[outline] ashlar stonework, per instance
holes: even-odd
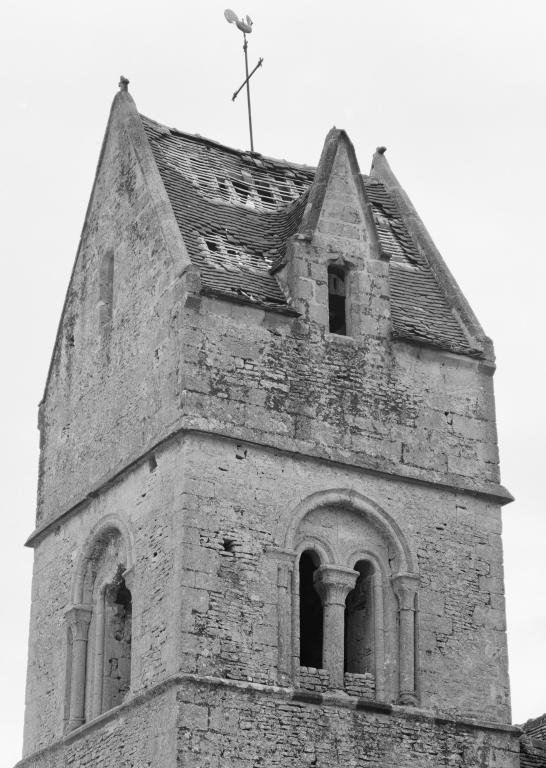
[[[493,391],[494,351],[386,160],[384,147],[376,151],[370,175],[361,175],[350,140],[342,130],[330,131],[317,169],[238,151],[167,128],[139,114],[124,82],[113,104],[39,415],[41,441],[37,526],[28,543],[35,550],[23,768],[85,767],[300,768],[425,768],[518,768],[520,730],[511,725],[506,639],[500,509],[512,496],[500,485]]]

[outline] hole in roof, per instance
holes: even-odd
[[[221,198],[225,200],[229,201],[231,196],[229,187],[226,179],[220,176],[217,176],[216,179]]]
[[[219,245],[216,241],[212,240],[206,240],[206,245],[209,251],[215,253],[219,253],[221,249]]]
[[[206,198],[264,211],[277,210],[288,205],[305,193],[313,179],[314,173],[313,169],[291,168],[279,162],[224,151],[217,147],[197,145],[195,141],[183,141],[184,152],[174,153],[167,158],[169,163],[184,174],[188,180]]]
[[[270,186],[266,182],[261,180],[259,184],[256,182],[256,187],[258,194],[264,205],[269,206],[275,206],[276,200],[273,192]]]
[[[234,188],[237,193],[242,204],[246,204],[249,196],[249,189],[247,184],[241,180],[233,179],[232,182]]]

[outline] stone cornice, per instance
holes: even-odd
[[[141,452],[127,458],[124,463],[94,483],[86,494],[69,502],[64,510],[35,529],[25,542],[25,546],[34,547],[41,541],[60,523],[76,514],[95,498],[124,477],[127,473],[141,465],[155,452],[163,449],[174,440],[190,435],[199,435],[215,439],[233,441],[264,450],[269,450],[308,461],[340,467],[346,470],[367,473],[371,475],[452,492],[472,495],[500,505],[504,505],[513,501],[512,495],[501,485],[493,483],[484,483],[479,486],[464,483],[462,477],[460,483],[418,477],[408,473],[391,471],[366,465],[364,458],[356,455],[354,459],[363,458],[361,462],[347,460],[343,458],[313,451],[312,446],[302,445],[299,451],[287,446],[294,443],[293,439],[280,439],[277,444],[254,441],[246,438],[243,431],[238,435],[236,430],[231,434],[187,426],[183,426],[170,433],[161,440],[153,442]]]
[[[295,701],[315,706],[335,707],[360,711],[369,711],[374,713],[376,717],[380,715],[416,720],[433,725],[445,725],[472,730],[502,732],[517,738],[522,734],[521,728],[509,724],[499,723],[453,715],[440,715],[429,710],[366,700],[356,697],[334,692],[316,693],[290,687],[284,687],[189,673],[178,673],[135,695],[127,701],[54,741],[45,747],[26,756],[16,764],[14,768],[25,768],[34,764],[36,760],[44,758],[57,752],[78,739],[83,738],[134,709],[163,694],[167,693],[173,688],[195,684],[246,692],[259,693],[276,697],[285,702]]]

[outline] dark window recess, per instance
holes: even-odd
[[[329,332],[340,335],[346,335],[346,273],[341,267],[331,266],[328,269],[328,289],[329,311]]]
[[[359,561],[354,567],[359,573],[354,589],[350,592],[346,599],[345,618],[345,671],[351,673],[374,673],[375,667],[375,643],[373,579],[374,573],[373,565],[366,561]]]
[[[314,574],[317,568],[315,561],[316,557],[313,552],[306,551],[300,556],[299,571],[300,585],[299,589],[300,603],[300,666],[322,669],[323,631],[323,609],[321,600],[314,586]]]
[[[104,712],[122,703],[130,688],[131,644],[132,606],[131,594],[122,578],[119,584],[110,585],[105,594],[104,613],[104,653],[102,658],[103,668],[102,695],[102,704],[101,711]]]

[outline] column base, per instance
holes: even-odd
[[[416,694],[412,691],[402,691],[399,695],[397,703],[404,706],[417,706],[419,702]]]
[[[69,720],[65,728],[65,734],[69,734],[71,732],[84,725],[85,721],[82,717],[81,719]]]

